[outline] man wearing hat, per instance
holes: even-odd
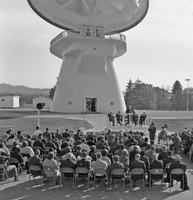
[[[176,154],[175,161],[175,162],[171,164],[168,170],[168,173],[166,179],[163,181],[166,182],[170,183],[170,174],[173,169],[178,168],[183,169],[184,171],[184,186],[183,184],[183,180],[182,182],[181,177],[178,176],[180,175],[175,175],[175,180],[179,181],[178,180],[181,182],[181,189],[188,190],[190,189],[188,185],[187,184],[187,178],[186,173],[185,173],[187,168],[185,163],[181,162],[180,160],[182,159],[179,154]],[[173,183],[170,185],[173,186]]]

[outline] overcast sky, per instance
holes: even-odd
[[[179,80],[183,87],[187,87],[187,83],[184,79],[190,79],[189,87],[193,87],[193,0],[150,0],[150,5],[149,10],[145,18],[139,25],[128,31],[123,33],[127,38],[127,53],[115,60],[114,63],[121,89],[124,90],[130,78],[134,82],[138,79],[145,83],[167,88],[172,86],[176,80]],[[54,86],[58,77],[62,61],[49,52],[50,41],[63,30],[48,23],[41,18],[31,9],[26,0],[0,0],[0,83],[8,83],[14,85],[23,85],[35,88],[50,88]]]

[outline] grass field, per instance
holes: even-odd
[[[192,130],[193,126],[193,111],[151,111],[137,110],[138,115],[142,114],[142,112],[146,112],[147,116],[154,122],[158,130],[161,130],[161,127],[166,123],[168,126],[168,131],[173,132],[182,132],[185,127]],[[0,135],[4,133],[10,127],[14,127],[15,131],[21,130],[25,133],[33,133],[37,124],[37,110],[21,110],[23,109],[17,110],[18,109],[10,110],[6,110],[0,109]],[[41,125],[41,129],[44,130],[48,126],[53,132],[58,128],[64,130],[68,128],[76,130],[81,127],[85,127],[86,130],[94,127],[87,120],[75,119],[68,119],[65,117],[61,118],[57,118],[53,117],[54,118],[44,118],[40,119]],[[41,111],[41,115],[56,115],[62,115],[57,113],[51,113],[48,111]],[[36,116],[33,118],[23,118],[27,116]],[[89,120],[89,115],[87,115],[87,119]],[[63,116],[68,116],[66,114]],[[84,114],[83,117],[84,119]]]
[[[20,130],[27,134],[29,133],[30,134],[34,132],[38,122],[37,117],[31,118],[25,118],[23,117],[30,116],[37,116],[37,111],[21,110],[1,110],[0,113],[0,135],[2,135],[10,127],[14,127],[15,131]],[[76,130],[81,127],[85,127],[85,129],[88,129],[93,128],[92,123],[91,125],[88,121],[75,119],[57,118],[42,118],[41,120],[40,118],[41,129],[45,131],[45,128],[49,127],[51,131],[55,131],[58,128],[63,131],[67,128]],[[51,113],[48,111],[41,111],[41,115],[56,115],[56,113]]]

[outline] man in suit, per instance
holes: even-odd
[[[140,154],[136,154],[135,157],[135,161],[132,162],[130,166],[130,170],[129,168],[130,172],[131,170],[136,168],[140,168],[144,170],[145,173],[146,169],[145,164],[144,162],[140,160]],[[141,179],[141,175],[132,175],[132,177],[130,178],[132,178],[134,183],[133,185],[135,188],[135,182],[140,179]]]
[[[149,158],[145,156],[145,151],[141,151],[141,155],[140,160],[144,162],[146,167],[146,172],[149,173],[150,165]]]
[[[40,156],[40,151],[39,150],[35,150],[34,154],[35,155],[29,158],[29,162],[28,163],[29,167],[32,165],[36,165],[40,167],[41,170],[43,170],[42,159],[38,156]],[[35,176],[41,175],[42,172],[38,171],[34,171],[33,174]]]
[[[152,161],[150,165],[150,169],[163,169],[163,162],[162,161],[157,159],[157,155],[155,154],[153,154],[152,157]]]
[[[162,146],[162,151],[160,152],[158,156],[158,160],[163,160],[168,157],[167,153],[167,149],[165,145]]]
[[[49,138],[51,138],[51,134],[49,130],[49,128],[46,128],[45,132],[43,132],[43,138],[47,140]]]
[[[112,171],[115,169],[123,169],[124,171],[124,165],[123,164],[119,162],[119,156],[117,155],[115,155],[113,159],[113,163],[109,165],[108,170],[107,168],[107,172],[108,176],[110,176]],[[119,178],[118,174],[116,177],[117,178]]]
[[[34,142],[33,144],[33,148],[36,149],[34,147],[41,147],[43,151],[45,148],[45,146],[43,142],[41,141],[43,138],[42,134],[39,134],[37,138]],[[42,153],[41,150],[40,153]]]
[[[150,141],[153,141],[151,140],[155,141],[156,133],[156,128],[154,123],[151,123],[150,127],[148,128]]]
[[[157,159],[157,155],[155,154],[153,154],[152,157],[152,161],[150,165],[150,170],[153,169],[163,169],[163,162],[162,161]],[[161,175],[151,175],[151,178],[155,180],[159,180],[162,179],[163,175],[159,174]],[[148,179],[149,181],[149,176]]]
[[[187,168],[185,163],[184,163],[180,161],[181,159],[180,155],[178,154],[176,154],[175,161],[175,162],[171,164],[168,170],[168,173],[166,179],[163,181],[166,182],[170,183],[170,174],[173,169],[178,168],[183,169],[184,171],[184,186],[183,184],[183,180],[182,182],[181,177],[178,176],[180,175],[175,175],[175,180],[179,181],[178,180],[181,182],[181,189],[188,190],[190,189],[187,183],[187,178],[186,173],[185,173]],[[170,185],[173,186],[173,183]]]
[[[163,166],[165,170],[166,165],[169,163],[174,163],[175,161],[175,160],[172,156],[172,151],[168,150],[167,153],[168,157],[163,160]]]

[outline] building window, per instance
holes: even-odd
[[[70,101],[68,101],[68,105],[72,105],[72,102]]]
[[[6,101],[4,100],[6,99],[2,99],[2,102]]]
[[[114,102],[110,102],[110,105],[113,106],[114,104]]]

